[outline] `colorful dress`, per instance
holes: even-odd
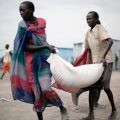
[[[43,50],[34,51],[28,52],[30,51],[25,51],[25,48],[26,44],[31,44],[41,46],[47,44],[46,39],[45,28],[46,24],[45,20],[41,18],[37,18],[38,25],[36,26],[33,24],[26,24],[25,21],[20,21],[18,30],[14,43],[14,48],[12,57],[11,70],[11,85],[13,97],[14,100],[18,100],[29,103],[34,104],[34,108],[35,108],[37,112],[43,112],[46,106],[50,105],[51,104],[55,106],[59,106],[63,105],[62,101],[61,100],[55,91],[51,89],[51,76],[50,66],[48,62],[45,60],[49,57],[50,53],[50,50],[46,48],[42,49]]]

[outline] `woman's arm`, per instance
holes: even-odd
[[[26,45],[25,51],[33,51],[42,50],[46,48],[48,48],[52,53],[56,53],[55,48],[54,46],[48,44],[46,45],[40,46],[32,45],[28,44],[30,45]]]
[[[28,51],[34,51],[41,50],[45,48],[48,48],[47,45],[42,46],[30,45],[31,44],[27,45],[26,46],[25,50]]]

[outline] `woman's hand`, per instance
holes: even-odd
[[[52,53],[56,53],[56,51],[55,46],[49,45],[48,46],[48,47]]]

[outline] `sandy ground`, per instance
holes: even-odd
[[[37,118],[36,113],[32,110],[32,106],[31,104],[27,104],[19,101],[14,101],[12,98],[10,83],[9,74],[6,74],[3,80],[0,80],[0,98],[4,98],[8,100],[9,101],[6,101],[3,99],[0,100],[0,120],[37,120]],[[88,92],[82,93],[79,99],[79,104],[77,108],[73,105],[71,98],[71,94],[60,90],[55,89],[63,101],[65,105],[68,109],[70,120],[80,120],[88,114]],[[120,120],[120,71],[114,71],[112,75],[111,86],[111,88],[113,92],[116,106],[118,114],[116,120]],[[104,109],[99,108],[95,110],[95,120],[107,120],[108,117],[111,112],[111,107],[106,95],[104,92],[105,91],[102,91],[101,96],[99,102],[102,107],[104,107]],[[59,109],[60,108],[54,107],[49,107],[48,109],[47,107],[44,113],[44,120],[61,120]]]

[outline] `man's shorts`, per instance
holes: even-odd
[[[112,72],[113,64],[114,63],[108,63],[107,66],[106,66],[102,76],[102,81],[103,85],[102,83],[103,87],[104,88],[110,88],[110,81]]]
[[[6,72],[10,72],[10,63],[4,63],[3,68],[3,72],[5,75]]]
[[[94,88],[99,89],[105,89],[110,88],[110,82],[112,71],[113,63],[108,63],[105,68],[103,73],[101,77],[97,82],[90,86],[84,89],[96,89]]]

